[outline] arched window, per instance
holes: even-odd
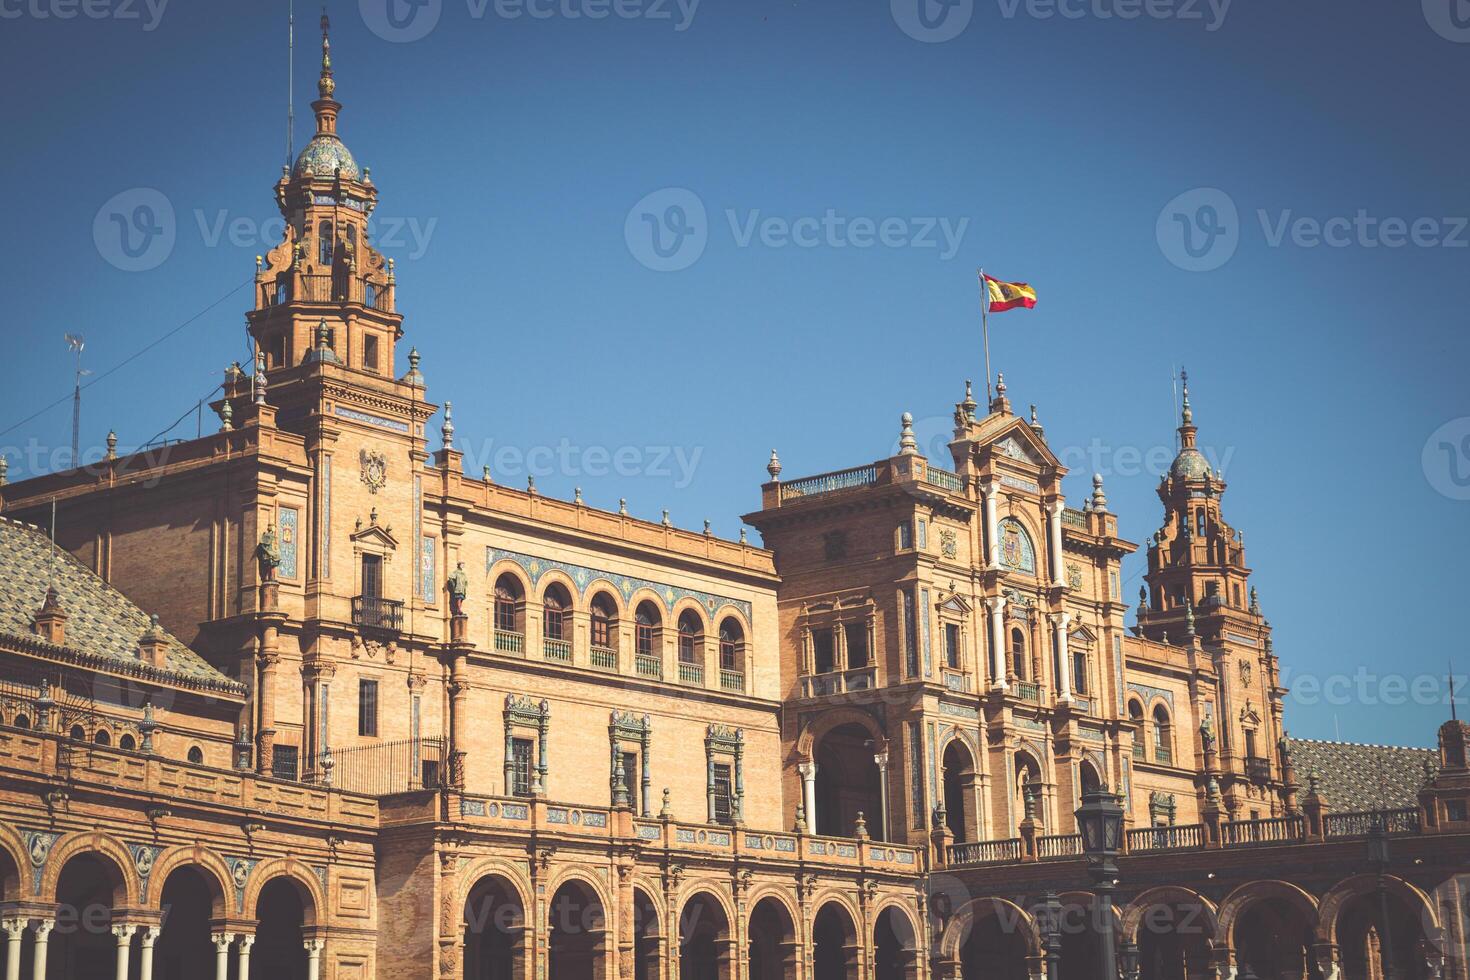
[[[1153,714],[1154,731],[1153,736],[1155,761],[1168,764],[1172,762],[1172,740],[1170,719],[1166,707],[1161,704],[1155,707]]]
[[[123,734],[119,740],[119,747],[124,750],[132,751],[136,750],[136,741],[131,734]]]
[[[378,305],[377,294],[377,288],[375,284],[369,282],[364,284],[364,305],[370,308],[376,309]]]
[[[111,735],[105,730],[98,730],[95,734],[93,740],[94,744],[101,746],[111,746]]]
[[[519,581],[513,574],[505,573],[498,577],[495,588],[495,629],[499,632],[519,634],[523,633],[524,594]]]
[[[75,741],[86,741],[85,730],[79,725],[75,725],[70,728],[69,737]]]
[[[1102,783],[1097,769],[1089,762],[1083,761],[1079,767],[1080,788],[1084,801],[1088,794],[1096,792],[1102,788]]]
[[[1025,633],[1020,627],[1012,629],[1010,633],[1011,659],[1011,668],[1018,679],[1023,680],[1027,679],[1026,659],[1026,644]]]
[[[1088,681],[1087,654],[1085,650],[1077,650],[1072,653],[1072,689],[1075,694],[1084,695],[1088,694]]]
[[[331,222],[323,220],[318,225],[319,263],[329,268],[333,260],[333,234]]]
[[[650,600],[645,600],[637,606],[635,613],[635,647],[638,656],[657,660],[661,655],[659,648],[659,639],[661,627],[661,616],[657,607]]]
[[[546,638],[556,640],[570,640],[570,611],[571,601],[566,589],[559,583],[553,583],[546,589],[543,599],[543,634]]]
[[[1144,728],[1144,714],[1142,705],[1138,700],[1130,699],[1127,706],[1129,721],[1134,725],[1133,758],[1138,761],[1146,760],[1146,736]]]
[[[202,749],[196,745],[189,748],[187,755],[188,762],[195,764],[204,764],[204,755]]]
[[[731,617],[727,617],[720,623],[719,638],[720,668],[724,671],[743,671],[744,643],[743,631],[738,621]]]
[[[590,613],[591,646],[596,650],[615,651],[617,647],[617,616],[616,605],[607,593],[600,592],[592,598]]]
[[[703,625],[697,614],[687,608],[678,618],[678,653],[680,663],[693,664],[702,662],[703,650]]]
[[[19,714],[15,717],[13,727],[21,729],[29,729],[31,725],[30,719],[25,714]]]
[[[1016,781],[1015,820],[1018,824],[1026,816],[1028,795],[1034,821],[1040,825],[1043,821],[1042,788],[1041,770],[1038,763],[1028,754],[1018,753],[1015,758]]]

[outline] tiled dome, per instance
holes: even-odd
[[[333,177],[340,168],[343,179],[360,180],[360,171],[352,155],[340,139],[333,135],[317,134],[306,146],[298,157],[293,170],[295,176]]]

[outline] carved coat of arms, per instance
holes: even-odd
[[[386,475],[387,461],[385,455],[379,452],[371,452],[365,449],[360,451],[361,482],[367,486],[370,492],[376,494],[386,483]]]

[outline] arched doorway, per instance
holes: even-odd
[[[980,903],[973,906],[967,932],[959,951],[961,980],[1028,980],[1027,959],[1030,950],[1022,931],[1029,927],[1020,909],[1006,903]]]
[[[1238,973],[1245,977],[1253,976],[1259,980],[1320,980],[1321,976],[1311,950],[1314,940],[1313,924],[1300,908],[1282,898],[1264,898],[1248,905],[1233,927],[1233,939]]]
[[[257,930],[250,963],[250,980],[307,980],[308,958],[305,947],[305,930],[314,920],[314,911],[309,894],[301,883],[285,874],[266,882],[256,902]]]
[[[757,903],[750,915],[748,932],[749,940],[749,980],[791,980],[795,979],[799,952],[795,937],[794,921],[786,906],[778,899],[768,896]]]
[[[1429,975],[1423,969],[1422,961],[1416,954],[1425,937],[1420,913],[1392,891],[1367,890],[1346,900],[1338,913],[1336,933],[1341,956],[1343,980],[1377,980],[1390,976],[1397,980],[1422,980]],[[1391,962],[1393,966],[1392,972],[1383,968]]]
[[[1204,973],[1209,964],[1211,940],[1215,933],[1213,917],[1199,902],[1185,898],[1172,899],[1150,903],[1143,909],[1135,935],[1140,954],[1141,980],[1189,980]]]
[[[711,895],[702,892],[694,895],[685,903],[679,918],[680,963],[679,972],[681,980],[728,980],[732,975],[732,945],[730,924],[721,904]]]
[[[153,961],[153,980],[193,980],[214,975],[215,951],[211,938],[210,919],[224,916],[223,895],[217,880],[201,867],[185,865],[172,871],[165,880],[159,902],[164,912],[160,933],[155,942]]]
[[[917,980],[919,973],[919,958],[915,931],[910,917],[898,907],[890,905],[880,913],[874,928],[874,980]]]
[[[591,885],[577,880],[569,880],[558,888],[549,906],[549,976],[562,980],[605,980],[607,975],[605,946],[606,916],[602,905]]]
[[[463,980],[525,980],[525,917],[523,905],[516,891],[509,881],[497,875],[487,875],[477,881],[467,897],[464,912],[464,943]]]
[[[979,829],[975,804],[976,796],[975,792],[976,774],[973,756],[963,741],[955,737],[945,749],[942,757],[943,775],[943,790],[947,825],[957,843],[978,839]]]
[[[858,976],[858,936],[851,916],[843,906],[835,902],[828,902],[817,912],[812,929],[813,951],[813,980],[855,980]]]
[[[816,774],[816,831],[819,835],[853,837],[858,812],[863,814],[870,836],[886,840],[882,819],[880,775],[876,762],[872,736],[862,725],[852,723],[836,727],[822,737],[815,750]]]
[[[110,858],[96,853],[84,853],[71,858],[62,869],[56,888],[56,924],[50,938],[46,972],[48,980],[83,980],[88,977],[102,979],[114,977],[117,946],[111,931],[114,909],[125,893],[122,872]]]
[[[650,896],[640,888],[635,888],[633,893],[634,939],[634,980],[658,980],[661,955],[661,930],[657,908]]]

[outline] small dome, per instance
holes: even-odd
[[[318,134],[311,139],[299,156],[293,169],[294,176],[304,176],[333,177],[340,168],[343,179],[360,180],[360,171],[351,153],[339,138],[333,135]]]
[[[1210,467],[1206,459],[1197,449],[1187,448],[1179,453],[1171,468],[1171,476],[1176,479],[1189,480],[1203,480],[1212,476]]]

